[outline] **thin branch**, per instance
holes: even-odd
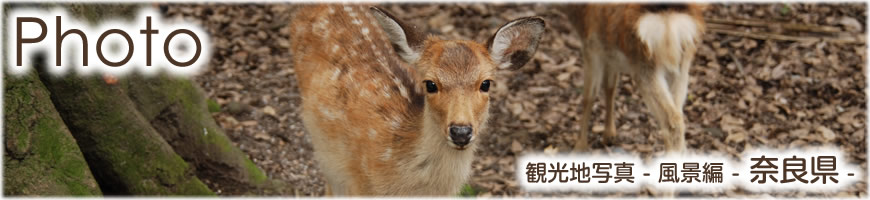
[[[787,30],[798,31],[810,32],[825,33],[838,33],[843,31],[839,27],[831,26],[816,25],[812,25],[789,23],[784,23],[761,21],[748,20],[732,19],[733,20],[705,18],[705,21],[710,24],[723,24],[732,25],[749,26],[758,27],[779,28]]]
[[[857,37],[852,36],[830,37],[821,37],[799,36],[794,36],[786,35],[764,32],[745,32],[741,31],[727,30],[715,28],[710,28],[712,29],[708,29],[709,32],[750,38],[766,40],[770,39],[771,40],[796,41],[794,42],[817,42],[823,40],[827,41],[831,43],[864,43],[865,41]]]

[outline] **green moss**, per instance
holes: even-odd
[[[786,16],[790,14],[791,12],[791,8],[789,6],[785,5],[784,6],[780,8],[780,13],[782,16]]]
[[[244,163],[244,166],[247,170],[250,175],[252,175],[251,179],[254,180],[254,184],[259,184],[263,183],[268,180],[268,179],[265,173],[258,168],[251,160],[247,159],[246,159]]]
[[[221,108],[219,104],[213,99],[208,99],[207,103],[209,111],[210,112],[214,113],[221,112]]]
[[[466,197],[473,197],[477,195],[478,193],[478,191],[468,184],[464,184],[461,189],[459,195],[459,196]]]
[[[45,88],[33,73],[22,77],[11,77],[7,76],[5,80],[4,108],[6,137],[15,138],[16,147],[12,153],[20,153],[19,158],[13,158],[8,154],[4,156],[5,185],[4,190],[4,195],[81,195],[85,196],[102,195],[78,146],[52,104]]]
[[[210,191],[204,183],[203,183],[198,179],[191,179],[189,183],[183,184],[183,185],[187,187],[183,187],[179,188],[179,194],[196,194],[202,191]],[[215,195],[213,194],[208,194],[211,195]]]
[[[203,143],[217,146],[221,153],[233,153],[237,151],[236,147],[232,145],[231,141],[225,136],[221,135],[222,133],[217,130],[210,127],[205,127],[204,130],[205,131],[203,139],[204,139]]]

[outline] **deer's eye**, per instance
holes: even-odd
[[[428,93],[436,93],[438,91],[438,87],[433,81],[427,80],[425,81],[424,82],[426,86],[426,89]]]
[[[491,84],[491,80],[485,80],[481,83],[480,87],[480,91],[484,92],[488,92]]]

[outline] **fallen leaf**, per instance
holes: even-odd
[[[729,142],[738,143],[743,142],[747,137],[747,136],[746,132],[740,131],[737,132],[729,133],[725,140],[727,144]]]
[[[592,131],[595,133],[600,133],[604,131],[605,129],[604,125],[595,125],[592,127]]]
[[[513,140],[511,146],[511,150],[513,153],[517,153],[522,151],[523,150],[523,146],[517,140]]]
[[[840,19],[839,24],[845,26],[847,31],[852,32],[861,32],[863,23],[860,22],[854,18],[850,17],[844,17]]]
[[[271,138],[268,134],[260,132],[261,133],[256,133],[254,136],[255,139],[260,140],[269,140]]]
[[[544,153],[547,155],[554,155],[558,153],[558,148],[557,148],[552,145],[547,146],[544,150]]]
[[[836,135],[833,131],[828,128],[824,126],[818,126],[816,130],[821,133],[822,137],[824,140],[824,142],[829,142],[835,139],[836,139]]]
[[[258,121],[252,120],[247,120],[249,121],[244,121],[240,123],[243,126],[254,126],[258,125]]]
[[[271,116],[276,117],[278,117],[276,112],[275,109],[270,106],[267,106],[262,109],[263,113],[264,113]]]

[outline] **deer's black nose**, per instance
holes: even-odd
[[[458,146],[460,147],[464,147],[466,145],[470,142],[473,130],[471,126],[463,125],[451,125],[449,128],[450,137],[453,143]]]

